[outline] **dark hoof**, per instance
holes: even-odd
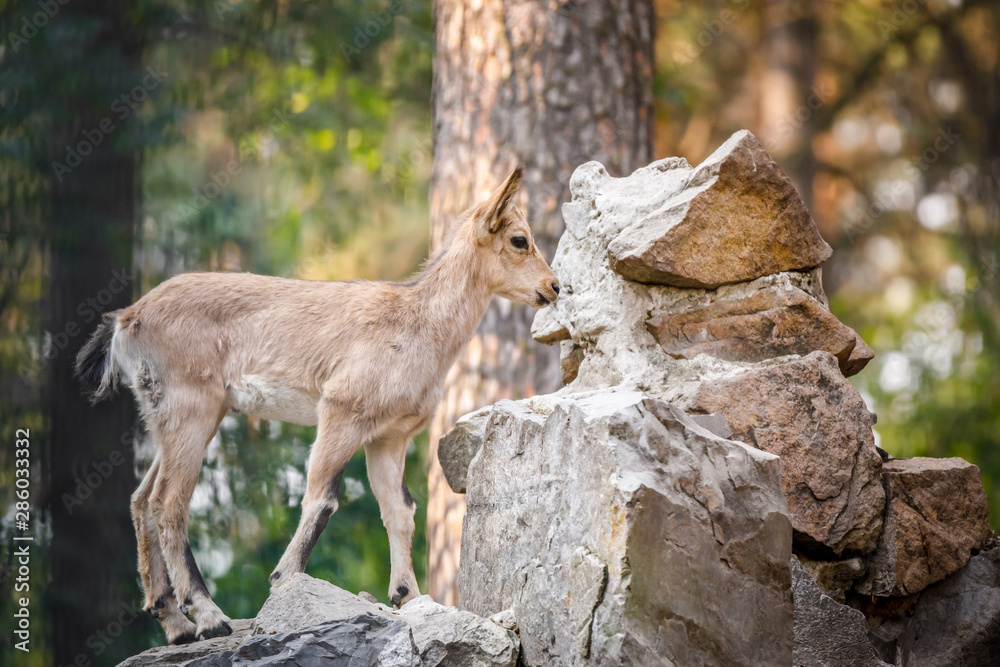
[[[281,579],[282,575],[281,571],[275,571],[270,575],[269,580],[270,585],[273,586],[277,581]]]
[[[227,636],[232,633],[232,629],[230,625],[224,622],[223,622],[218,626],[201,631],[198,636],[199,639],[209,639],[222,636]]]
[[[408,595],[410,591],[407,586],[402,585],[397,588],[397,592],[392,596],[391,601],[395,608],[399,608],[403,599]]]
[[[187,632],[179,636],[168,642],[171,645],[180,645],[192,643],[197,640],[196,636],[191,632]]]
[[[172,594],[166,594],[159,596],[151,606],[146,609],[147,613],[153,618],[160,618],[160,610],[166,608],[168,596]]]

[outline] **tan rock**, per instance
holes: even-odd
[[[796,549],[828,556],[863,555],[875,549],[882,527],[885,494],[879,478],[882,462],[873,442],[870,413],[857,390],[841,375],[835,358],[827,352],[816,351],[802,359],[761,369],[739,376],[704,383],[697,389],[693,409],[722,413],[737,439],[781,457],[782,483],[794,529]]]
[[[804,356],[815,350],[824,350],[836,356],[843,375],[854,374],[861,370],[873,356],[872,351],[852,329],[843,324],[814,298],[802,290],[776,285],[750,295],[732,299],[723,298],[685,312],[675,314],[657,313],[647,320],[646,326],[667,353],[676,358],[691,359],[702,353],[730,361],[760,361],[793,354]],[[854,355],[859,342],[865,347]]]
[[[744,130],[736,133],[697,168],[683,189],[660,206],[623,230],[607,247],[610,267],[623,277],[637,282],[688,287],[711,287],[748,280],[782,271],[815,267],[830,256],[832,250],[821,237],[804,203],[787,177],[750,132]]]
[[[869,576],[857,587],[861,594],[883,596],[904,596],[916,593],[962,568],[970,558],[972,550],[982,548],[989,537],[988,506],[978,467],[959,458],[915,458],[889,460],[882,466],[889,502],[885,532],[880,539],[877,551],[870,557],[868,565]]]

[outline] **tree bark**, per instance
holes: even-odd
[[[482,200],[518,162],[526,165],[519,203],[533,229],[536,242],[550,261],[564,226],[559,205],[569,199],[568,182],[574,168],[587,161],[599,160],[614,174],[626,174],[651,161],[653,121],[652,101],[654,12],[651,0],[550,1],[533,0],[465,2],[461,0],[435,1],[436,47],[433,95],[435,153],[431,189],[432,248],[440,248],[458,214]],[[437,459],[437,442],[461,414],[504,398],[519,398],[555,390],[560,384],[557,349],[536,345],[529,336],[533,310],[498,298],[492,303],[477,332],[449,374],[443,400],[430,428],[430,465],[428,487],[429,594],[444,604],[458,604],[457,575],[465,497],[450,492]]]
[[[78,42],[45,59],[58,85],[42,88],[40,101],[53,111],[49,180],[50,204],[44,235],[49,261],[49,291],[43,321],[52,343],[43,395],[47,434],[44,462],[48,477],[48,511],[51,521],[51,582],[47,588],[48,613],[52,629],[52,664],[67,665],[122,660],[145,647],[145,619],[136,573],[136,546],[129,508],[130,496],[135,487],[132,442],[134,411],[130,397],[124,395],[94,407],[88,404],[73,373],[76,354],[100,322],[101,314],[130,304],[138,287],[133,267],[133,248],[140,203],[137,157],[138,117],[134,110],[123,120],[114,102],[142,85],[141,44],[133,6],[116,1],[73,4],[62,8],[59,21],[77,32]],[[70,147],[81,157],[78,163],[67,154]]]

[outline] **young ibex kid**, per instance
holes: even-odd
[[[357,447],[365,446],[369,480],[389,536],[391,563],[389,598],[398,607],[419,594],[411,563],[414,505],[403,478],[406,442],[428,422],[441,396],[444,379],[462,346],[470,339],[494,294],[538,308],[556,300],[560,285],[537,248],[524,217],[512,203],[522,175],[518,167],[484,203],[466,214],[439,257],[407,283],[355,281],[313,282],[235,273],[185,274],[167,280],[130,307],[108,315],[77,357],[77,374],[93,402],[109,396],[119,380],[131,387],[158,452],[132,499],[131,508],[138,541],[139,567],[147,611],[161,623],[169,643],[177,644],[231,633],[228,617],[213,603],[192,554],[187,535],[188,509],[206,447],[227,411],[319,427],[310,454],[300,524],[270,579],[273,590],[304,569],[311,551],[337,505],[342,472]]]

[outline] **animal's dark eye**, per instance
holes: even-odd
[[[515,236],[510,239],[511,245],[516,248],[521,249],[526,249],[528,245],[527,237],[523,236]]]

